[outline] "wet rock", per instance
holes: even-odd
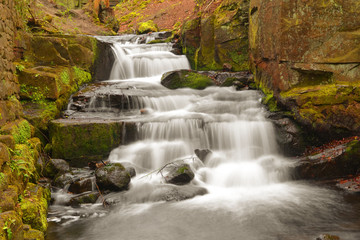
[[[282,152],[286,156],[299,156],[304,152],[305,148],[304,133],[298,125],[291,119],[285,116],[284,116],[282,112],[275,112],[269,114],[268,118],[272,120],[274,124],[276,132],[276,138]]]
[[[337,235],[322,234],[320,236],[315,239],[318,240],[340,240],[340,237],[336,236]]]
[[[109,79],[112,67],[115,60],[115,57],[111,48],[111,44],[99,41],[97,42],[98,56],[95,60],[94,67],[94,75],[93,77],[95,81],[100,81]]]
[[[207,189],[200,187],[192,186],[188,185],[186,186],[180,186],[182,187],[176,186],[164,186],[161,188],[156,189],[152,194],[151,198],[149,198],[153,201],[182,201],[188,199],[194,198],[195,196],[199,196],[204,195],[208,193]]]
[[[83,179],[87,179],[93,177],[93,171],[92,171],[85,169],[79,169],[73,168],[71,172],[67,172],[63,174],[59,175],[54,179],[53,184],[55,187],[63,189],[65,186],[70,186],[70,184],[72,184]]]
[[[135,177],[136,175],[136,171],[134,167],[125,167],[126,172],[127,171],[131,178]]]
[[[44,176],[51,178],[54,178],[56,175],[65,173],[71,170],[70,169],[69,163],[62,159],[49,159],[49,161],[47,162],[45,167],[43,171]]]
[[[356,140],[346,144],[341,144],[324,150],[314,155],[297,158],[298,162],[294,169],[294,174],[297,179],[314,179],[318,180],[327,179],[335,179],[351,175],[355,175],[359,171],[360,167],[360,142]]]
[[[70,185],[68,189],[69,192],[77,194],[82,193],[93,190],[93,184],[95,181],[94,176],[87,176],[89,177],[81,178],[79,179],[70,184]]]
[[[162,173],[164,177],[166,182],[169,183],[177,185],[182,185],[190,183],[194,177],[195,176],[189,164],[183,163],[177,164],[179,163],[172,163],[168,165],[162,170]]]
[[[211,156],[212,152],[211,150],[207,149],[195,149],[194,152],[199,159],[203,162],[209,157]]]
[[[187,70],[177,70],[179,71],[174,71],[166,73],[162,76],[161,83],[164,86],[170,89],[187,88],[199,89],[200,90],[205,88],[211,86],[215,85],[214,81],[209,77],[203,74],[199,73],[195,71]]]
[[[119,191],[127,189],[131,179],[130,175],[121,164],[117,163],[113,163],[115,164],[110,164],[103,167],[99,168],[95,171],[96,181],[97,184],[101,190],[104,190]]]
[[[97,191],[92,191],[88,192],[85,192],[81,194],[75,196],[71,198],[68,204],[69,205],[75,207],[76,207],[82,204],[89,203],[95,203],[98,198],[100,195],[101,194]]]
[[[111,193],[103,197],[106,204],[112,205],[120,203],[128,202],[139,203],[147,202],[168,201],[181,201],[203,195],[207,194],[209,192],[205,188],[192,185],[187,185],[181,186],[169,184],[156,184],[154,185],[149,183],[141,186],[135,185],[128,191],[123,192],[119,193]]]

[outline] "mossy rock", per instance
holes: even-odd
[[[11,239],[23,239],[24,232],[23,231],[23,224],[21,218],[17,212],[13,211],[9,211],[1,213],[0,214],[0,239],[8,240]]]
[[[8,147],[8,148],[13,150],[15,147],[15,141],[13,136],[11,135],[0,135],[0,143],[1,143]],[[1,165],[1,159],[0,161],[0,167]]]
[[[126,139],[132,139],[134,130],[132,123],[126,123],[111,121],[100,121],[92,120],[88,121],[65,119],[51,121],[50,128],[50,136],[52,147],[52,157],[55,158],[64,159],[69,161],[71,166],[81,167],[86,166],[88,162],[96,160],[101,160],[107,157],[111,150],[118,146],[122,143],[123,135],[123,129],[126,129],[127,134]]]
[[[215,84],[213,80],[209,77],[205,75],[193,71],[185,70],[177,70],[179,71],[174,71],[167,73],[166,73],[162,76],[161,83],[164,86],[170,89],[187,88],[198,89],[200,90],[210,86],[214,86]]]
[[[17,188],[14,186],[9,186],[8,188],[1,192],[0,197],[0,213],[3,212],[15,210],[16,204],[17,204],[18,196]]]
[[[40,230],[32,229],[29,225],[25,224],[24,227],[24,240],[44,240],[44,232],[38,231]]]
[[[96,181],[96,182],[100,188],[100,189],[104,190],[119,191],[123,190],[127,188],[130,182],[131,178],[129,174],[123,166],[119,163],[113,163],[115,164],[110,164],[103,167],[99,168],[95,171]]]
[[[28,121],[27,121],[23,119],[20,119],[13,122],[9,123],[1,128],[0,131],[1,134],[9,135],[13,136],[14,140],[16,144],[24,143],[29,139],[30,139],[32,135],[32,131],[31,126]]]
[[[139,34],[143,34],[151,32],[158,32],[159,30],[157,25],[151,20],[150,20],[146,22],[142,22],[138,24],[137,33]]]
[[[34,229],[44,232],[47,230],[48,223],[47,222],[47,216],[48,202],[50,199],[50,191],[39,186],[35,184],[29,183],[24,192],[24,197],[20,203],[20,207],[23,213],[23,222],[30,225]]]
[[[2,165],[10,160],[10,158],[8,148],[7,146],[0,142],[0,170],[2,166]]]

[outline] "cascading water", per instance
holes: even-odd
[[[196,239],[245,239],[249,240],[276,239],[312,239],[322,233],[331,233],[341,235],[341,239],[359,239],[360,235],[355,226],[349,226],[350,222],[360,223],[359,219],[352,219],[350,206],[345,203],[342,196],[337,191],[309,185],[305,183],[291,181],[290,167],[292,163],[279,155],[272,123],[265,118],[265,110],[260,103],[261,95],[258,91],[236,91],[231,88],[208,88],[202,91],[189,89],[169,90],[159,84],[162,73],[175,69],[190,68],[184,56],[177,56],[169,52],[172,46],[168,44],[139,44],[139,37],[125,36],[118,38],[100,38],[104,41],[113,42],[113,49],[117,57],[111,75],[111,79],[95,90],[84,113],[74,117],[84,118],[89,116],[98,118],[134,121],[138,123],[138,140],[131,144],[120,146],[111,152],[108,160],[133,166],[137,172],[128,191],[110,194],[104,197],[110,202],[117,203],[109,212],[102,210],[99,204],[66,211],[78,211],[78,216],[96,216],[75,219],[61,229],[49,234],[49,239]],[[163,166],[180,159],[186,161],[195,173],[195,179],[188,185],[175,187],[164,183],[164,178],[157,172]],[[206,188],[207,194],[179,202],[165,202],[163,196],[175,192],[185,195],[198,191]],[[211,149],[212,153],[202,162],[193,154],[195,149]],[[118,104],[116,95],[127,98],[126,104]]]

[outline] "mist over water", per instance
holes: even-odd
[[[123,37],[119,40],[109,38],[117,58],[112,71],[109,85],[99,88],[93,99],[94,103],[87,114],[100,118],[124,119],[137,122],[137,141],[114,149],[109,156],[110,161],[132,166],[137,170],[137,176],[131,180],[130,190],[118,193],[112,193],[104,197],[118,203],[106,210],[102,209],[101,204],[84,206],[75,210],[70,208],[62,209],[64,215],[79,210],[79,218],[58,228],[50,233],[50,239],[149,239],[194,239],[198,240],[239,239],[253,240],[284,239],[314,239],[322,233],[330,233],[338,235],[343,239],[360,239],[358,212],[360,208],[359,204],[349,205],[338,191],[301,182],[292,182],[290,170],[293,162],[282,157],[278,152],[274,127],[270,121],[265,118],[265,110],[260,102],[262,95],[257,91],[236,91],[231,88],[208,88],[202,91],[189,89],[169,90],[160,85],[161,74],[174,69],[189,68],[185,57],[173,55],[169,44],[146,45],[139,44],[137,38]],[[209,193],[192,199],[176,202],[164,202],[161,197],[171,189],[158,171],[162,166],[180,159],[186,161],[195,173],[195,179],[187,186],[177,186],[175,190],[189,193],[196,187],[205,188]],[[132,105],[123,112],[114,111],[111,107],[112,103],[97,96],[102,92],[111,92],[122,91],[130,96]],[[214,153],[203,161],[199,160],[194,153],[194,149],[209,149]],[[140,109],[145,109],[147,114],[140,114]]]

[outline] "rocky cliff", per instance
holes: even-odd
[[[225,0],[223,1],[202,1],[198,4],[197,17],[184,23],[181,33],[181,37],[183,49],[183,53],[187,56],[193,69],[198,70],[221,70],[225,67],[235,71],[249,70],[248,59],[248,18],[249,0]]]
[[[355,0],[317,1],[286,0],[270,1],[252,0],[250,4],[250,25],[249,35],[251,64],[256,80],[264,91],[273,96],[278,103],[291,111],[295,119],[308,127],[326,135],[330,134],[334,136],[348,133],[359,133],[360,129],[360,43],[360,2]]]

